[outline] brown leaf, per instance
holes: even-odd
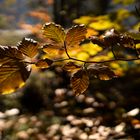
[[[14,47],[0,46],[0,93],[7,94],[5,93],[10,93],[14,91],[18,88],[24,85],[25,80],[26,81],[30,74],[30,66],[25,63],[21,61],[25,59],[20,51],[18,51],[17,47]]]
[[[71,82],[72,88],[76,95],[82,94],[83,93],[87,90],[89,83],[89,78],[87,72],[84,70],[80,70],[78,71],[72,75],[71,80]]]
[[[34,57],[37,53],[37,42],[30,39],[23,39],[23,41],[19,44],[16,46],[0,46],[0,93],[3,94],[1,93],[5,94],[13,92],[18,88],[24,85],[25,82],[29,76],[31,71],[30,58]]]
[[[61,26],[51,22],[52,23],[46,23],[43,27],[43,32],[44,36],[45,36],[56,44],[61,48],[64,44],[65,36],[66,36],[64,30]]]
[[[86,30],[85,26],[81,25],[77,25],[75,26],[74,26],[68,30],[67,34],[66,35],[66,39],[65,40],[67,47],[73,47],[79,45],[81,41],[85,39],[86,37],[87,30]]]
[[[48,68],[53,62],[53,61],[47,58],[45,59],[38,60],[38,61],[35,65],[40,68]]]
[[[107,66],[99,64],[92,64],[88,66],[87,69],[90,76],[93,76],[100,79],[101,80],[109,80],[115,77],[116,77],[115,73]]]
[[[81,67],[81,66],[76,64],[73,62],[69,62],[67,63],[63,66],[64,71],[65,70],[68,71],[73,71],[71,72],[79,70]]]
[[[37,56],[38,50],[38,46],[37,42],[32,39],[28,38],[24,38],[17,46],[20,51],[25,55],[31,58],[33,58],[36,54]]]

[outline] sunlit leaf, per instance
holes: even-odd
[[[78,95],[84,93],[87,89],[89,85],[89,78],[87,72],[84,70],[80,70],[76,72],[76,74],[75,72],[71,78],[71,82],[72,88],[76,95]]]
[[[67,63],[63,66],[63,68],[64,70],[69,71],[76,71],[80,69],[81,67],[81,66],[76,64],[73,62],[69,62]]]
[[[80,44],[80,42],[86,38],[86,35],[87,31],[84,25],[77,25],[75,26],[74,26],[68,30],[67,34],[66,35],[66,39],[65,40],[67,47],[73,47]]]
[[[83,51],[79,52],[76,56],[77,59],[85,61],[89,59],[89,55],[86,51]]]
[[[38,60],[36,64],[35,65],[40,68],[47,68],[54,62],[52,60],[45,58],[47,59],[44,59]]]
[[[54,56],[63,54],[64,52],[64,48],[59,48],[61,47],[57,44],[47,44],[43,46],[43,51],[49,55],[54,55]]]
[[[83,16],[78,19],[76,19],[75,18],[74,23],[79,24],[83,24],[87,25],[88,24],[92,21],[94,17],[87,16]]]
[[[97,30],[106,30],[111,28],[114,27],[114,22],[113,24],[108,15],[106,15],[102,16],[94,17],[94,19],[89,25],[89,27],[94,29]]]
[[[95,55],[99,52],[102,51],[102,47],[101,47],[96,44],[94,44],[91,42],[87,43],[81,45],[83,51],[84,50],[86,53],[87,51],[89,55]]]
[[[86,36],[87,38],[91,36],[92,35],[93,36],[94,35],[98,35],[100,33],[98,32],[92,28],[87,28],[87,32]]]
[[[99,64],[92,64],[88,66],[87,69],[90,75],[100,79],[101,80],[109,80],[115,77],[116,77],[115,73],[107,66]]]
[[[24,58],[22,53],[19,51],[17,47],[14,47],[0,46],[0,93],[7,94],[5,93],[10,93],[14,91],[18,88],[24,85],[25,80],[26,81],[30,74],[30,66],[23,62]]]
[[[25,55],[31,58],[33,58],[36,54],[37,56],[38,50],[38,46],[37,42],[32,39],[28,38],[24,38],[18,45],[19,46],[17,46],[20,51]]]
[[[65,38],[65,34],[64,30],[61,26],[51,22],[52,23],[46,23],[43,27],[43,32],[44,36],[51,40],[60,46],[60,48],[63,46]]]

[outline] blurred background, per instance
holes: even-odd
[[[65,72],[61,67],[55,65],[45,70],[40,70],[34,69],[30,77],[23,88],[18,90],[14,93],[7,95],[0,95],[0,140],[109,140],[119,139],[134,140],[140,138],[140,91],[139,87],[140,83],[140,62],[138,60],[133,62],[113,62],[108,64],[115,72],[118,76],[118,78],[107,81],[103,81],[91,78],[89,87],[85,94],[75,96],[70,86],[70,75]],[[53,21],[67,29],[76,24],[86,24],[88,32],[87,37],[94,35],[100,35],[109,29],[114,28],[121,33],[125,33],[132,34],[139,33],[140,8],[140,4],[139,0],[59,0],[0,0],[0,45],[15,45],[25,37],[30,37],[40,42],[45,40],[41,34],[41,28],[44,23]],[[89,43],[81,46],[81,51],[75,52],[75,57],[80,59],[87,60],[101,51],[101,47],[97,46],[93,49],[89,50],[89,46],[94,46],[95,44]],[[96,60],[106,60],[113,56],[109,53],[105,55],[97,57]],[[140,35],[138,34],[137,38],[140,39]],[[140,47],[139,43],[136,47]],[[124,51],[122,55],[126,55]],[[53,54],[52,56],[47,56],[54,58]]]

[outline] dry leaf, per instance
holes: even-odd
[[[66,35],[66,39],[65,40],[67,47],[73,47],[79,45],[81,41],[85,39],[86,37],[87,30],[86,29],[84,25],[78,25],[74,26],[68,30],[67,34]]]
[[[37,42],[32,39],[28,38],[24,38],[18,45],[19,46],[17,46],[20,51],[25,55],[31,58],[35,57],[36,54],[37,56],[38,50],[38,46]]]
[[[47,58],[45,59],[38,60],[36,64],[35,65],[40,68],[48,68],[53,62],[53,61]]]
[[[23,39],[23,40],[21,43],[14,47],[6,46],[0,46],[0,93],[7,94],[13,92],[18,88],[24,85],[25,81],[26,81],[30,74],[31,70],[30,63],[29,65],[28,59],[33,57],[36,55],[37,51],[37,42],[33,40],[29,39]]]
[[[64,29],[59,25],[56,24],[51,22],[52,23],[46,23],[43,27],[43,35],[45,36],[56,44],[59,44],[60,48],[64,45],[65,35]]]
[[[87,90],[89,83],[89,78],[87,72],[84,70],[80,70],[78,71],[72,75],[71,80],[71,82],[72,88],[76,95],[82,94],[83,93]]]

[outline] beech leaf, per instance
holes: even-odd
[[[0,93],[6,94],[16,91],[14,90],[24,85],[24,83],[27,79],[29,77],[30,73],[31,70],[29,66],[23,62],[21,61],[24,60],[23,57],[22,53],[15,47],[12,47],[0,46],[0,78]]]
[[[38,60],[38,61],[35,65],[40,68],[48,68],[53,62],[54,61],[47,58],[45,59]]]
[[[33,58],[36,54],[37,56],[38,50],[38,46],[37,42],[32,39],[28,38],[24,38],[17,46],[20,51],[25,55],[31,58]]]
[[[56,44],[55,45],[53,44],[47,44],[43,46],[43,51],[49,55],[54,55],[56,58],[56,55],[60,55],[64,53],[64,49],[62,48],[60,48],[60,46]]]
[[[79,45],[81,41],[85,39],[86,37],[87,30],[85,26],[83,25],[78,25],[74,26],[68,30],[68,31],[66,35],[66,39],[65,40],[67,47],[73,47]]]
[[[43,27],[43,32],[44,36],[45,36],[56,44],[59,44],[61,48],[62,45],[63,46],[65,38],[65,34],[64,30],[61,26],[56,24],[52,22],[50,23],[46,23]]]
[[[26,39],[26,38],[22,40],[22,42],[16,46],[0,46],[0,94],[7,94],[13,92],[18,88],[22,87],[28,78],[30,74],[31,70],[30,58],[34,57],[37,53],[37,42],[31,39]]]
[[[72,88],[76,95],[78,95],[84,93],[87,89],[89,85],[89,78],[87,72],[84,70],[80,70],[78,71],[72,75],[71,80],[71,82]]]

